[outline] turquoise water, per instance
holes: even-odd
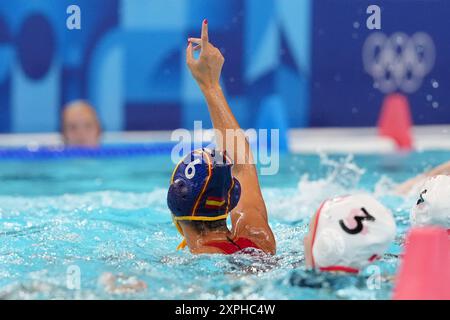
[[[279,175],[261,177],[261,183],[269,214],[271,225],[277,238],[278,252],[275,257],[251,257],[243,255],[226,256],[214,255],[193,256],[187,251],[179,252],[175,250],[180,238],[172,224],[166,205],[166,192],[173,165],[168,157],[162,156],[107,159],[80,159],[25,161],[0,160],[0,298],[9,299],[246,299],[387,299],[391,297],[392,278],[398,266],[398,259],[405,232],[409,226],[408,212],[416,199],[393,196],[390,191],[395,183],[449,159],[450,152],[427,152],[398,156],[391,156],[293,155],[281,157]],[[360,276],[340,276],[308,272],[304,268],[302,241],[309,218],[323,199],[340,194],[347,194],[355,190],[366,190],[373,193],[394,212],[398,226],[398,236],[386,255],[377,263],[383,275],[383,282],[374,288],[367,285],[371,271],[367,270]]]

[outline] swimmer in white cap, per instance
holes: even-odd
[[[331,271],[353,273],[357,273],[367,265],[381,257],[395,238],[396,230],[395,219],[390,211],[370,195],[360,194],[327,200],[323,203],[311,220],[309,232],[304,240],[306,266],[323,271]]]
[[[429,178],[425,181],[420,189],[420,193],[417,202],[412,209],[411,214],[411,224],[414,226],[428,226],[430,225],[441,226],[445,228],[450,232],[450,176],[444,175],[439,175]]]
[[[450,195],[450,161],[409,180],[401,184],[396,188],[396,193],[404,195],[418,194],[418,199],[411,211],[411,222],[412,226],[429,226],[427,225],[441,226],[447,229],[450,235],[450,201],[448,200]]]

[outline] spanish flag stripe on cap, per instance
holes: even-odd
[[[226,200],[220,197],[209,196],[207,199],[207,201],[216,201],[220,202]]]
[[[212,197],[208,197],[206,201],[205,206],[207,208],[213,209],[215,208],[219,208],[223,206],[226,202],[225,199]]]
[[[219,206],[219,207],[224,205],[225,204],[225,200],[222,201],[208,200],[206,201],[206,205],[215,206]]]

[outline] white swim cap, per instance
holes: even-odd
[[[396,231],[395,221],[391,212],[373,197],[365,194],[359,194],[331,199],[324,202],[319,209],[316,216],[316,222],[312,240],[312,253],[313,267],[326,271],[343,271],[356,273],[362,268],[383,255],[395,237]]]
[[[412,209],[411,214],[411,222],[414,226],[437,225],[450,229],[450,177],[445,175],[439,175],[430,178],[426,181],[421,189],[422,190],[419,196],[419,198],[416,204]]]

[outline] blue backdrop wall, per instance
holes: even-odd
[[[407,96],[410,103],[413,119],[416,124],[437,124],[450,123],[450,36],[450,1],[442,0],[394,0],[376,1],[354,0],[341,1],[331,0],[314,1],[312,36],[312,67],[311,90],[312,104],[310,116],[310,126],[371,126],[376,124],[383,99],[389,93],[398,92]],[[367,28],[366,21],[370,15],[366,12],[369,4],[378,4],[381,10],[381,30],[372,30]]]
[[[29,132],[58,130],[60,112],[63,104],[73,99],[89,99],[98,111],[106,130],[154,130],[184,127],[193,128],[193,120],[203,120],[206,127],[210,122],[201,95],[185,66],[185,51],[188,36],[198,36],[203,18],[208,18],[212,41],[220,48],[227,58],[223,73],[223,87],[243,127],[255,126],[259,120],[254,116],[260,106],[274,95],[279,99],[290,126],[306,126],[309,101],[310,46],[310,1],[266,0],[70,0],[0,0],[0,132]],[[77,4],[81,10],[81,30],[69,30],[66,26],[67,6]]]
[[[450,123],[448,84],[450,80],[450,44],[447,33],[450,28],[450,4],[443,0],[418,1],[307,0],[0,0],[0,132],[37,132],[58,130],[61,107],[73,99],[88,99],[96,108],[106,130],[157,130],[183,127],[192,128],[194,120],[203,120],[206,127],[211,124],[201,95],[186,67],[184,54],[188,36],[199,36],[202,19],[208,18],[211,41],[219,47],[226,59],[222,81],[222,85],[241,125],[247,127],[265,125],[266,119],[277,119],[292,127],[315,126],[355,126],[375,124],[382,98],[391,92],[398,91],[407,94],[411,102],[415,121],[419,123]],[[367,6],[375,2],[382,8],[382,30],[367,30]],[[81,8],[81,30],[70,30],[66,27],[67,7],[74,4]],[[402,50],[391,49],[395,32],[403,32]],[[374,53],[364,64],[363,54],[367,42]],[[380,73],[392,73],[395,80],[389,81],[389,76],[380,77]],[[434,50],[435,59],[429,60],[429,50]],[[409,87],[408,76],[417,88]],[[425,47],[426,58],[418,52]],[[406,54],[400,52],[407,47]]]

